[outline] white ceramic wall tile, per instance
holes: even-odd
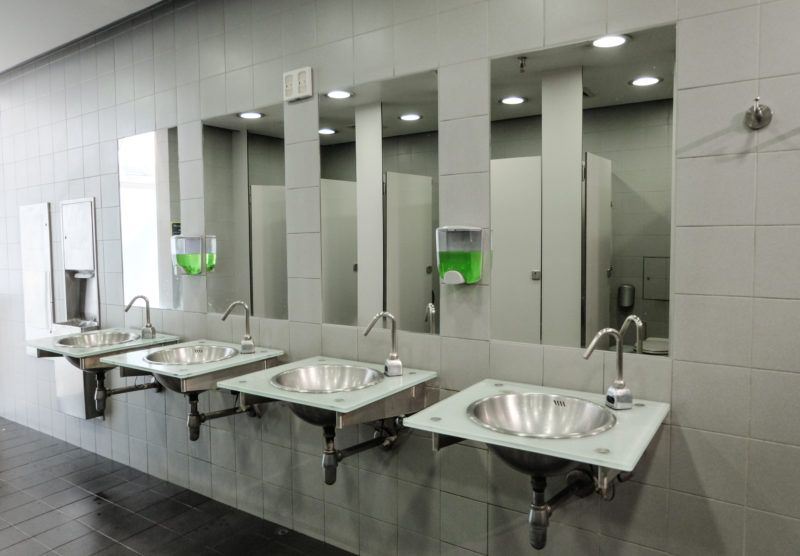
[[[394,37],[393,28],[386,28],[359,35],[354,38],[354,74],[356,83],[364,83],[388,78],[393,76]]]
[[[430,54],[436,50],[437,17],[433,15],[399,24],[394,27],[394,66],[396,75],[405,75],[429,69],[435,63]]]
[[[760,152],[793,149],[800,149],[800,139],[791,130],[796,130],[800,123],[800,115],[797,110],[800,106],[800,102],[794,93],[800,85],[800,75],[790,75],[790,76],[762,79],[759,84],[759,93],[764,100],[776,113],[780,110],[784,117],[774,119],[774,124],[764,128],[758,139],[758,148]]]
[[[712,553],[741,554],[744,540],[744,507],[679,493],[670,496],[669,529],[669,543],[670,553],[692,555],[699,555]]]
[[[438,72],[439,86],[439,107],[438,116],[440,121],[484,115],[490,112],[489,88],[490,70],[488,59],[481,59],[442,67]]]
[[[286,225],[287,233],[320,232],[320,210],[319,187],[304,187],[306,188],[288,189],[286,193]]]
[[[314,77],[317,90],[324,92],[339,88],[351,87],[354,81],[353,44],[353,38],[347,38],[339,41],[321,46],[316,49],[316,56],[317,64]]]
[[[353,26],[354,34],[356,35],[391,25],[393,20],[393,0],[353,0]]]
[[[713,13],[720,12],[742,7],[758,4],[759,0],[678,0],[678,18],[683,19]]]
[[[318,279],[296,278],[288,278],[288,290],[289,320],[294,321],[308,323],[317,323],[321,322],[322,311],[321,292],[321,281]]]
[[[787,300],[755,299],[753,303],[753,366],[757,368],[800,372],[800,345],[796,340],[795,332],[800,324],[800,301]]]
[[[469,286],[452,286],[442,285],[440,292],[440,333],[444,336],[450,337],[483,340],[489,340],[490,306],[490,291],[488,286],[479,285]]]
[[[800,445],[800,432],[794,424],[800,419],[800,406],[796,403],[800,390],[800,374],[794,373],[752,370],[750,413],[751,417],[750,426],[750,433],[753,438],[796,445]]]
[[[544,0],[494,0],[489,3],[489,55],[494,56],[505,54],[510,54],[542,47],[544,42]]]
[[[486,57],[488,53],[488,2],[483,2],[474,3],[452,10],[440,15],[438,19],[438,58],[440,66]]]
[[[678,261],[672,264],[674,271],[673,292],[680,293],[748,296],[753,294],[754,242],[755,229],[749,226],[737,227],[678,227],[675,236],[674,256]]]
[[[554,1],[546,0],[545,5],[545,42],[547,46],[596,38],[604,34],[607,27],[607,2],[596,0],[583,1],[579,0]]]
[[[674,295],[672,351],[674,358],[680,360],[725,364],[739,366],[750,366],[754,331],[759,329],[753,325],[753,302],[750,298],[728,297],[717,297],[694,295]]]
[[[757,94],[757,83],[753,81],[740,82],[679,91],[676,97],[677,108],[676,115],[676,153],[679,158],[687,157],[754,152],[759,137],[744,125],[741,115]],[[768,98],[764,95],[762,82],[762,98]]]
[[[758,26],[752,23],[758,19],[758,7],[751,7],[680,21],[678,27],[676,81],[679,88],[687,88],[756,78],[758,74]]]
[[[320,236],[316,233],[304,233],[302,234],[287,234],[287,276],[291,278],[320,278],[321,255],[320,252]]]
[[[800,270],[800,256],[797,252],[796,247],[800,238],[800,226],[760,226],[756,228],[755,249],[756,253],[755,264],[755,295],[762,297],[791,298],[800,298],[800,286],[796,279]]]
[[[753,225],[756,203],[756,155],[752,154],[741,155],[719,156],[678,159],[676,170],[676,194],[677,202],[674,214],[676,226],[708,225]],[[759,178],[759,191],[771,187]],[[761,199],[759,199],[759,212],[761,209]],[[762,171],[759,163],[759,177]],[[771,191],[779,189],[772,186]],[[768,157],[774,155],[762,155]]]
[[[494,340],[490,342],[490,377],[504,380],[541,385],[543,381],[543,347],[539,345],[505,341]]]
[[[670,24],[675,22],[677,17],[676,0],[648,0],[644,3],[640,0],[608,0],[608,33],[615,33]]]
[[[309,187],[318,186],[320,178],[320,165],[319,142],[318,140],[287,144],[285,148],[286,180],[287,188]]]
[[[746,368],[683,362],[675,361],[673,365],[671,422],[680,426],[735,435],[746,436],[749,430],[750,371]]]
[[[442,347],[442,362],[440,376],[440,384],[442,388],[454,390],[461,390],[489,376],[490,361],[489,342],[484,341],[442,337],[441,341]]]
[[[763,512],[747,509],[746,513],[745,540],[745,554],[752,554],[761,553],[768,554],[772,553],[777,554],[786,548],[800,545],[800,521],[794,519]]]
[[[794,469],[800,464],[800,448],[791,446],[751,440],[749,444],[748,457],[747,498],[749,507],[796,518],[800,517],[800,484],[786,479],[785,470]]]
[[[583,349],[578,348],[547,346],[543,346],[543,386],[561,388],[598,393],[604,393],[604,360],[602,351],[595,352],[588,360],[582,358]]]
[[[441,122],[439,128],[439,175],[488,172],[490,157],[489,134],[489,116],[479,116]]]
[[[800,224],[800,188],[795,187],[796,177],[800,171],[800,150],[777,152],[758,154],[756,224]]]
[[[795,57],[786,55],[787,52],[793,52],[800,49],[800,40],[792,30],[800,24],[800,6],[790,0],[766,3],[760,7],[760,59],[759,68],[761,76],[771,76],[800,73],[800,63]]]
[[[439,218],[442,223],[476,226],[483,228],[490,228],[490,212],[489,207],[490,193],[489,172],[476,173],[441,176],[439,186]]]
[[[316,23],[317,43],[321,45],[333,42],[337,40],[352,36],[353,32],[353,0],[326,0],[316,2]]]

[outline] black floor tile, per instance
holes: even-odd
[[[261,536],[253,534],[242,533],[233,536],[218,543],[213,548],[222,554],[230,556],[238,556],[244,554],[258,554],[260,553],[267,554],[264,548],[270,541]]]
[[[206,525],[214,520],[214,516],[201,512],[196,509],[191,509],[187,511],[163,522],[162,525],[176,532],[180,535],[186,535]]]
[[[179,538],[179,535],[159,525],[155,525],[122,541],[125,546],[134,550],[142,554],[153,554],[158,548]]]
[[[111,503],[100,498],[90,496],[59,508],[59,510],[74,518],[78,518],[92,513],[101,511],[105,508],[111,506]]]
[[[9,510],[34,501],[35,499],[31,496],[21,491],[20,491],[0,497],[0,517],[5,512]]]
[[[91,529],[75,520],[64,523],[57,527],[50,529],[35,536],[36,540],[51,548],[56,548],[80,538],[90,533]]]
[[[79,485],[82,488],[94,494],[99,494],[107,490],[118,486],[127,482],[122,479],[111,474],[107,474],[94,480],[91,480]]]
[[[48,548],[34,539],[30,538],[10,547],[0,550],[0,556],[39,556],[48,552]]]
[[[3,549],[18,543],[29,537],[14,527],[9,527],[0,531],[0,549]]]
[[[173,499],[165,499],[143,509],[138,512],[140,515],[157,523],[162,523],[174,517],[191,510],[192,508]]]
[[[85,535],[58,547],[54,551],[61,556],[85,556],[93,554],[105,548],[115,544],[113,540],[99,533],[93,531]]]
[[[55,508],[60,508],[91,496],[88,492],[78,487],[72,486],[67,489],[42,498],[43,502]]]
[[[117,541],[122,541],[152,526],[154,523],[121,507],[113,505],[109,505],[101,510],[96,512],[91,513],[79,518],[80,522]]]
[[[142,490],[136,494],[122,499],[116,502],[118,504],[132,511],[139,511],[158,502],[165,500],[167,497],[151,490]]]
[[[38,499],[40,499],[55,493],[60,492],[73,486],[70,483],[60,478],[55,478],[26,489],[25,490],[26,493]]]
[[[122,483],[97,493],[97,495],[103,498],[116,503],[117,502],[123,499],[137,494],[142,491],[141,487],[131,482],[124,482]]]
[[[13,525],[23,522],[48,512],[52,510],[52,508],[46,504],[38,500],[34,500],[34,501],[3,512],[0,517],[9,523]]]
[[[174,496],[176,500],[194,507],[198,506],[210,500],[211,499],[199,493],[192,491],[188,490],[184,490],[184,491]]]
[[[152,556],[220,556],[219,552],[196,541],[189,535],[178,538],[169,543],[156,548],[151,552]],[[270,552],[259,552],[259,554],[268,554],[272,556]]]
[[[104,549],[100,551],[95,553],[95,556],[133,556],[137,554],[136,552],[130,549],[119,543],[115,543]]]
[[[31,536],[35,536],[48,530],[64,524],[72,520],[72,518],[57,510],[53,510],[17,524],[16,527],[25,533]]]

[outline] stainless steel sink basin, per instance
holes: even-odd
[[[509,393],[491,396],[472,403],[467,409],[468,417],[474,422],[484,427],[501,433],[525,437],[552,439],[577,438],[596,435],[613,428],[617,420],[613,412],[602,406],[592,402],[573,397],[538,393]]]
[[[165,365],[189,365],[209,363],[215,362],[231,358],[239,353],[236,349],[227,346],[209,345],[196,345],[192,346],[184,346],[167,348],[148,354],[144,359],[151,363]]]
[[[383,374],[371,368],[347,365],[329,364],[323,364],[296,368],[284,371],[272,378],[271,383],[278,388],[291,391],[307,393],[328,393],[354,391],[372,386],[383,380]]]
[[[95,331],[93,332],[83,333],[65,337],[57,341],[58,345],[66,347],[91,348],[121,344],[137,340],[141,337],[138,334],[126,332],[114,331]]]

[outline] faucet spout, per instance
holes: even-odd
[[[127,313],[132,307],[135,301],[140,299],[144,301],[145,305],[145,324],[141,331],[141,335],[142,339],[154,339],[156,335],[156,329],[152,326],[150,316],[150,306],[149,299],[143,295],[137,295],[132,298],[124,309]]]
[[[243,308],[245,317],[245,333],[241,341],[241,354],[250,354],[255,353],[255,345],[251,335],[250,318],[250,310],[248,304],[240,299],[231,303],[226,310],[221,319],[223,321],[225,321],[231,313],[235,307],[240,306]]]
[[[632,323],[635,325],[636,341],[636,353],[643,354],[643,336],[644,324],[638,316],[632,314],[627,317],[620,328],[619,333],[623,338],[627,330]]]
[[[364,332],[364,336],[367,336],[381,318],[388,318],[391,322],[391,351],[385,362],[385,366],[384,371],[387,376],[399,376],[403,374],[402,363],[399,358],[397,346],[396,319],[391,313],[383,311],[376,314],[371,321]]]

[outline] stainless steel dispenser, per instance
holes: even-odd
[[[100,312],[96,246],[95,206],[93,198],[65,201],[61,203],[62,246],[64,266],[66,314],[67,321],[58,324],[77,326],[83,329],[100,324]]]

